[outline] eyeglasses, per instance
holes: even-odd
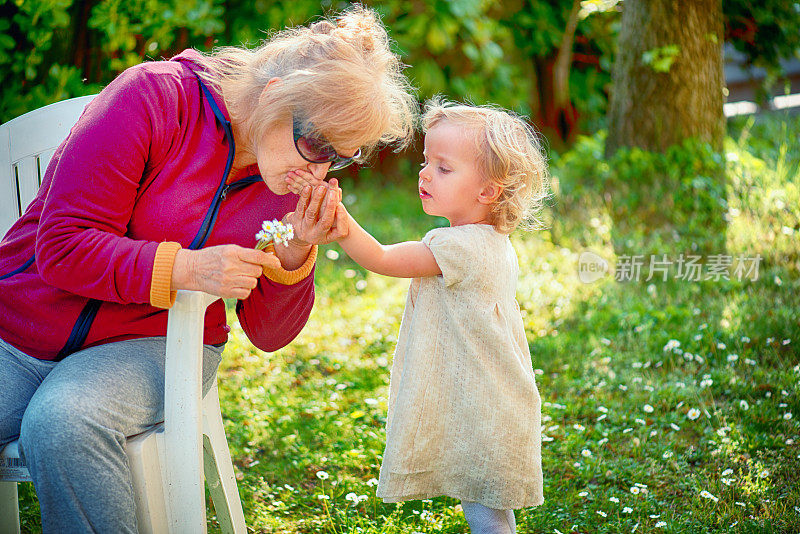
[[[328,141],[321,137],[314,137],[304,134],[309,129],[297,117],[293,116],[293,131],[294,143],[299,154],[307,161],[318,164],[331,162],[330,171],[341,169],[353,163],[362,154],[359,148],[354,155],[350,157],[345,157],[338,154]]]

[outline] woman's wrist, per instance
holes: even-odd
[[[298,267],[288,270],[283,262],[279,268],[263,267],[263,273],[268,279],[283,285],[293,285],[308,277],[311,273],[315,265],[318,247],[312,244],[304,260]],[[265,251],[269,252],[275,252],[274,244],[270,244]]]
[[[176,254],[172,269],[171,288],[173,291],[182,289],[191,290],[196,289],[193,264],[194,256],[193,251],[185,249],[181,249]]]
[[[306,261],[313,247],[313,245],[297,238],[294,238],[288,242],[288,246],[279,245],[275,247],[275,253],[281,262],[283,269],[290,271],[294,270],[302,266]]]

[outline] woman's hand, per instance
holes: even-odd
[[[185,289],[202,291],[220,297],[227,298],[246,299],[256,286],[264,266],[275,268],[280,267],[280,260],[273,254],[259,250],[246,248],[235,245],[221,245],[197,250],[181,249],[176,255],[172,273],[172,290]]]
[[[306,185],[301,191],[299,200],[295,211],[288,214],[284,217],[284,221],[293,224],[295,238],[289,243],[300,246],[307,246],[313,244],[326,244],[341,238],[347,235],[347,220],[345,208],[341,203],[342,192],[336,179],[332,179],[329,183],[324,183],[312,189],[311,185]]]

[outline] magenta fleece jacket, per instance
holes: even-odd
[[[149,62],[125,70],[90,103],[50,162],[36,198],[0,243],[0,338],[38,359],[58,360],[77,349],[126,339],[166,335],[167,310],[150,306],[150,288],[155,252],[160,242],[173,241],[187,248],[202,241],[202,247],[226,244],[254,247],[256,233],[265,219],[280,219],[296,205],[297,195],[276,195],[266,187],[254,165],[223,192],[226,166],[232,148],[197,77],[199,52],[188,50],[168,61]],[[262,276],[250,297],[237,303],[236,311],[246,335],[261,350],[272,351],[288,344],[305,325],[314,301],[313,273],[295,285],[281,285]],[[220,299],[207,309],[203,342],[216,344],[226,342],[228,331],[224,304]],[[230,120],[221,97],[208,87],[222,115]],[[211,228],[206,236],[198,235],[204,226]]]

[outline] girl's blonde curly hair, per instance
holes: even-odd
[[[428,131],[444,120],[461,126],[475,134],[476,161],[486,180],[501,187],[501,194],[492,206],[491,221],[498,232],[509,234],[519,226],[528,229],[541,229],[546,227],[540,213],[550,195],[550,182],[546,159],[542,149],[539,135],[525,120],[512,112],[493,106],[476,106],[454,103],[436,97],[426,104],[422,119],[424,132]]]
[[[254,143],[272,125],[292,114],[313,125],[313,133],[324,136],[337,151],[351,152],[361,147],[363,160],[374,148],[394,143],[400,149],[407,145],[412,135],[418,107],[409,82],[402,72],[404,66],[397,55],[391,52],[387,32],[375,12],[356,4],[333,19],[325,19],[304,27],[289,28],[276,33],[256,48],[223,47],[204,57],[203,62],[206,70],[202,77],[221,93],[232,119],[247,125],[247,134]],[[267,83],[274,78],[281,80],[264,93]]]

